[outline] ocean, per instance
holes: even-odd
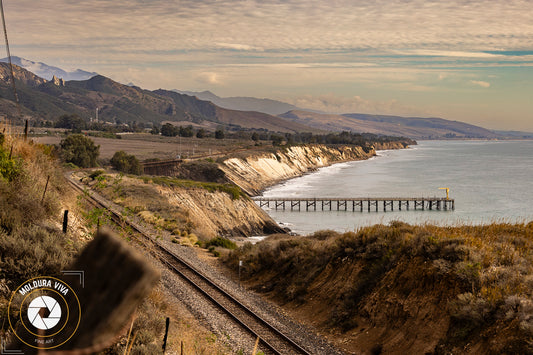
[[[413,224],[433,223],[438,225],[483,224],[494,222],[527,222],[533,219],[533,141],[420,141],[418,145],[402,150],[378,151],[378,156],[368,160],[335,164],[272,187],[263,193],[264,197],[413,197],[447,196],[440,187],[450,187],[450,197],[455,199],[455,211],[427,211],[416,210],[387,212],[317,211],[312,212],[265,209],[279,224],[301,234],[306,234],[323,229],[342,231],[355,230],[362,226],[398,220]]]

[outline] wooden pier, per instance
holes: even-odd
[[[351,211],[355,212],[372,211],[398,211],[414,209],[415,210],[455,210],[455,200],[443,197],[424,197],[416,198],[412,197],[406,198],[399,197],[385,198],[372,198],[368,197],[360,198],[266,198],[253,198],[258,203],[260,207],[272,207],[276,210],[307,211],[315,211],[319,210],[324,211]]]

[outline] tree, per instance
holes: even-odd
[[[110,162],[113,167],[117,170],[126,173],[134,174],[139,175],[141,174],[143,170],[141,165],[138,159],[133,155],[128,154],[123,151],[117,151],[112,157]]]
[[[225,136],[225,134],[223,130],[221,129],[219,129],[215,131],[215,138],[218,139],[223,139]]]
[[[257,142],[259,139],[259,134],[257,132],[253,132],[251,138],[252,140]]]
[[[159,128],[155,125],[154,125],[150,132],[153,135],[158,135],[160,132]]]
[[[173,137],[177,135],[178,133],[178,129],[173,125],[169,123],[167,123],[161,127],[161,135],[166,136]]]
[[[194,136],[194,132],[192,126],[182,127],[181,125],[179,128],[179,135],[183,137],[192,137]]]
[[[56,129],[57,128],[63,128],[70,129],[76,132],[81,132],[81,130],[86,129],[87,124],[84,120],[77,115],[76,114],[72,114],[70,115],[64,115],[60,116],[58,120],[55,124]]]
[[[275,134],[272,134],[271,136],[272,144],[275,146],[280,146],[283,141],[283,136]]]
[[[201,128],[197,131],[196,136],[198,138],[202,138],[206,137],[206,133],[205,129]]]
[[[64,139],[60,143],[62,158],[67,162],[72,163],[80,167],[86,168],[89,167],[93,167],[97,165],[96,161],[99,154],[99,150],[100,146],[95,145],[93,140],[81,134],[73,134]]]

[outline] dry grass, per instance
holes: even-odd
[[[165,329],[166,317],[170,317],[169,334],[167,340],[167,354],[180,354],[182,341],[185,354],[194,354],[205,355],[230,353],[228,348],[212,333],[198,326],[195,320],[183,314],[182,310],[176,309],[167,301],[167,297],[159,286],[149,296],[138,309],[133,323],[131,341],[135,335],[131,351],[131,355],[149,355],[162,353],[163,340]],[[127,347],[129,347],[127,334],[124,334],[116,344],[107,349],[104,353],[110,355],[122,355]]]
[[[489,334],[497,329],[510,333],[500,340],[509,348],[533,352],[530,341],[533,335],[533,224],[495,224],[484,226],[437,227],[429,225],[413,226],[393,221],[390,226],[377,225],[342,234],[325,230],[305,238],[298,238],[282,236],[271,237],[253,246],[248,244],[232,252],[226,259],[227,264],[235,268],[238,260],[243,260],[246,266],[242,276],[247,279],[259,280],[260,290],[272,292],[282,302],[304,304],[316,295],[309,290],[327,289],[330,294],[324,295],[330,305],[330,324],[348,330],[357,326],[356,320],[366,301],[387,289],[387,293],[422,298],[437,291],[450,297],[446,310],[450,325],[447,335],[441,342],[441,349],[474,341],[482,334]],[[338,275],[331,270],[342,270],[348,274]]]

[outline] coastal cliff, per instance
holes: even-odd
[[[282,148],[275,152],[249,156],[242,158],[229,158],[223,161],[220,168],[224,171],[227,178],[251,195],[256,195],[263,189],[285,180],[302,175],[318,168],[341,162],[359,160],[364,160],[376,155],[376,150],[391,149],[401,149],[406,148],[407,144],[400,142],[391,142],[389,143],[377,143],[371,147],[349,146],[345,145],[336,147],[321,145],[307,145]]]
[[[84,173],[78,173],[77,178],[108,199],[132,212],[145,222],[178,236],[185,236],[194,234],[201,239],[205,240],[219,236],[249,236],[253,235],[279,233],[284,231],[272,219],[237,187],[233,185],[201,182],[164,177],[141,178],[116,174],[102,174],[92,180]]]

